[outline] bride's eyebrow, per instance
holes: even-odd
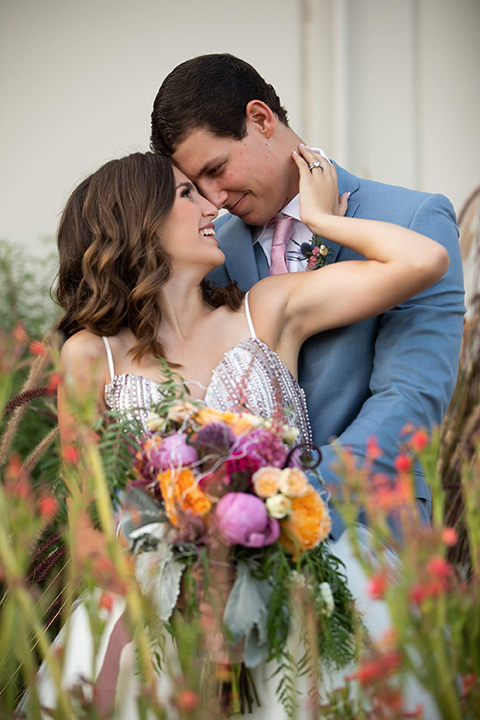
[[[175,191],[183,187],[187,188],[191,190],[196,189],[196,187],[192,182],[186,181],[185,181],[178,183],[175,187]]]

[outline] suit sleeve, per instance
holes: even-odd
[[[439,241],[449,251],[450,267],[444,277],[430,288],[399,306],[381,316],[375,347],[374,366],[370,383],[371,395],[364,404],[356,418],[338,439],[342,446],[351,448],[360,463],[365,459],[367,438],[375,435],[383,454],[376,462],[375,471],[394,475],[394,462],[402,438],[401,431],[408,422],[428,430],[441,423],[455,386],[463,327],[464,301],[463,274],[455,215],[452,205],[444,196],[428,195],[418,207],[410,222],[410,228]],[[331,445],[322,447],[323,461],[320,468],[327,485],[340,481],[330,466],[337,456]],[[417,497],[428,499],[430,494],[420,471],[417,478]]]

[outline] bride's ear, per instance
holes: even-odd
[[[262,101],[258,100],[251,100],[246,107],[246,112],[247,124],[249,123],[253,129],[262,133],[268,140],[274,132],[276,119],[275,115],[268,105]]]

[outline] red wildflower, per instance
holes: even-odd
[[[47,349],[44,343],[40,341],[32,341],[29,346],[29,350],[32,355],[41,356],[46,354],[47,353]]]
[[[368,458],[375,459],[379,458],[382,454],[382,451],[379,446],[376,436],[372,436],[367,439],[366,450]]]
[[[441,538],[445,545],[450,546],[455,546],[458,541],[458,534],[455,528],[451,527],[445,527],[442,531]]]
[[[103,592],[100,598],[99,603],[99,608],[106,611],[110,613],[113,607],[113,596],[107,592]]]
[[[380,573],[371,577],[368,582],[368,592],[370,596],[374,599],[383,599],[385,594],[386,589],[388,584],[386,576],[384,573]]]
[[[410,597],[412,601],[420,605],[427,599],[441,596],[449,587],[452,574],[452,567],[445,559],[440,556],[434,556],[427,565],[428,574],[424,580],[413,585],[410,591]]]
[[[477,681],[477,676],[473,673],[467,673],[469,674],[462,675],[461,678],[463,694],[464,696],[468,694]]]
[[[410,442],[412,447],[416,452],[420,452],[425,449],[429,442],[429,438],[427,432],[424,430],[418,430],[413,433],[412,437]]]
[[[390,650],[384,653],[380,653],[374,657],[361,662],[357,670],[351,675],[345,678],[346,680],[357,679],[363,685],[368,685],[375,681],[381,681],[387,678],[399,667],[401,660],[401,656],[399,652],[395,650]]]
[[[177,708],[181,713],[190,713],[196,709],[199,703],[200,699],[199,694],[192,690],[184,690],[179,692],[174,701]]]
[[[41,516],[44,520],[49,521],[54,518],[58,510],[59,505],[58,501],[54,496],[50,495],[45,495],[39,499],[38,504],[38,509]]]
[[[17,322],[13,330],[12,334],[15,341],[22,344],[28,342],[28,336],[21,322]]]
[[[439,581],[447,584],[451,576],[452,570],[451,565],[442,557],[437,555],[432,558],[429,562],[427,568],[430,573],[434,579],[439,580]]]
[[[80,451],[76,446],[72,445],[66,445],[62,450],[62,455],[63,459],[66,464],[74,465],[78,463],[80,458]]]
[[[21,499],[25,499],[31,496],[32,489],[30,479],[27,473],[22,468],[22,461],[18,453],[14,453],[9,459],[5,472],[5,489],[10,495]]]
[[[57,372],[53,372],[50,377],[47,385],[47,389],[51,392],[52,392],[56,391],[59,385],[62,378],[61,374]]]
[[[407,454],[401,453],[395,458],[394,465],[395,469],[400,473],[401,472],[405,473],[410,471],[412,467],[412,459]]]

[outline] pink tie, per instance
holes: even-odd
[[[286,246],[293,232],[294,218],[287,216],[285,217],[275,217],[267,224],[274,227],[274,231],[271,252],[270,276],[289,272],[286,262]]]

